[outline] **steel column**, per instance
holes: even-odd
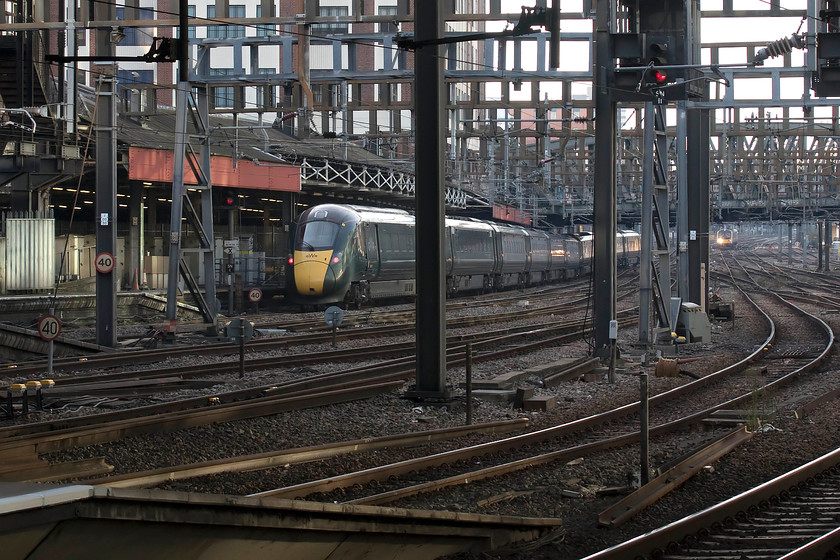
[[[194,85],[183,77],[189,77],[189,66],[188,49],[184,48],[182,41],[179,53],[179,81],[176,87],[176,121],[172,191],[166,315],[173,330],[177,321],[177,292],[181,269],[182,219],[186,205],[187,215],[197,232],[204,262],[204,294],[192,292],[205,320],[212,325],[210,329],[215,330],[216,311],[212,191],[209,144],[207,139],[209,128],[209,93],[206,83],[195,83],[197,99],[193,99],[191,91]],[[201,198],[201,216],[199,217],[187,194],[184,184],[187,160],[196,179]],[[195,136],[200,140],[200,151],[197,157],[190,144],[187,119],[188,113],[196,129]],[[187,38],[187,0],[179,0],[181,37]],[[199,72],[204,76],[209,75],[209,53],[199,49]],[[191,278],[190,271],[184,268],[184,273]],[[195,284],[186,278],[191,289]]]
[[[416,330],[417,352],[416,389],[418,396],[446,397],[446,336],[444,249],[444,165],[445,95],[443,75],[443,49],[438,45],[424,45],[415,50],[415,85],[413,94],[416,114],[416,230],[417,326]],[[415,25],[417,41],[433,41],[444,36],[444,8],[441,2],[417,3]]]
[[[610,358],[609,322],[616,317],[616,214],[617,208],[615,144],[616,140],[616,103],[613,98],[611,86],[615,63],[613,58],[610,31],[611,10],[609,0],[598,0],[595,24],[596,60],[594,76],[595,102],[595,149],[594,198],[593,218],[594,224],[593,271],[593,295],[595,346],[594,355],[601,358]]]
[[[177,295],[180,276],[179,272],[184,196],[185,146],[188,141],[186,130],[186,117],[190,94],[189,90],[190,86],[189,82],[178,81],[176,92],[176,123],[174,153],[174,165],[172,186],[169,237],[169,253],[167,287],[167,300],[166,317],[172,327],[177,320]]]
[[[677,285],[677,293],[683,301],[689,301],[689,258],[688,251],[689,233],[688,216],[689,212],[688,195],[687,132],[687,116],[686,101],[677,101],[676,149],[677,201],[677,225],[676,229],[678,274]]]
[[[651,303],[653,299],[652,284],[652,261],[651,252],[652,248],[653,196],[651,186],[653,182],[653,165],[648,159],[653,150],[654,138],[653,121],[651,108],[653,104],[646,104],[643,125],[643,148],[645,160],[643,165],[642,188],[641,235],[639,311],[638,334],[639,342],[643,345],[651,344]]]
[[[95,197],[96,215],[96,255],[107,253],[111,255],[112,265],[116,263],[117,234],[116,217],[117,142],[116,137],[116,88],[115,69],[113,63],[94,66],[98,79],[95,122],[96,154],[96,193]],[[113,347],[117,346],[116,314],[117,271],[114,265],[110,271],[96,273],[96,341],[99,345]],[[110,29],[97,28],[95,35],[95,46],[97,54],[108,56],[113,55],[114,47],[110,35]],[[115,9],[112,3],[97,3],[94,8],[95,20],[102,21],[115,19]]]
[[[687,115],[687,206],[690,211],[687,211],[688,229],[695,232],[695,239],[688,240],[688,299],[708,310],[708,291],[701,287],[709,285],[710,219],[710,109],[690,109]]]
[[[826,273],[831,271],[830,260],[832,246],[832,223],[830,220],[826,220],[824,225],[823,238],[823,248],[824,256],[823,269]]]
[[[641,233],[642,249],[640,268],[639,342],[643,344],[655,343],[659,334],[671,333],[673,327],[670,309],[670,283],[669,212],[667,178],[668,160],[667,139],[665,135],[664,100],[660,96],[656,102],[645,103],[644,116],[644,152],[642,229]],[[652,312],[656,315],[656,326],[651,326],[650,316]]]
[[[134,290],[138,288],[142,282],[142,258],[143,248],[141,243],[142,235],[143,191],[143,186],[141,181],[131,181],[129,185],[130,192],[129,201],[129,232],[126,247],[126,259],[128,267],[126,276],[130,284],[130,289]]]

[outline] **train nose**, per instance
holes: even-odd
[[[295,283],[298,293],[302,295],[319,296],[330,292],[333,288],[335,284],[335,276],[326,263],[318,262],[304,262],[295,265]]]

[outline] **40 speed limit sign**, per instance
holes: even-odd
[[[95,266],[96,270],[100,273],[105,274],[112,272],[114,268],[115,264],[115,260],[112,254],[107,252],[103,252],[96,255]]]
[[[39,320],[38,329],[39,336],[46,341],[53,341],[58,337],[61,331],[61,321],[54,315],[46,315]]]

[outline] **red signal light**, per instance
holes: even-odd
[[[294,263],[294,258],[290,256],[288,259],[288,263],[289,265],[293,265]]]
[[[667,75],[659,71],[655,71],[654,74],[654,78],[657,83],[663,83],[668,80],[668,76]]]

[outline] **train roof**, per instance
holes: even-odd
[[[323,204],[308,208],[301,215],[302,219],[313,216],[334,221],[365,221],[387,223],[414,223],[414,216],[402,209],[379,208],[355,205],[337,204]]]
[[[348,221],[362,221],[380,223],[414,224],[415,216],[408,211],[392,208],[380,208],[361,205],[329,203],[309,207],[302,213],[300,219],[311,219],[313,215],[319,218],[337,222]],[[566,238],[571,237],[579,239],[586,239],[592,236],[592,232],[566,233],[554,233],[513,224],[487,221],[471,217],[456,217],[446,216],[446,227],[466,229],[524,234],[531,237]],[[631,230],[627,233],[639,235]]]
[[[446,219],[446,226],[464,229],[491,231],[492,229],[491,224],[488,222],[479,220],[472,218],[448,217]]]

